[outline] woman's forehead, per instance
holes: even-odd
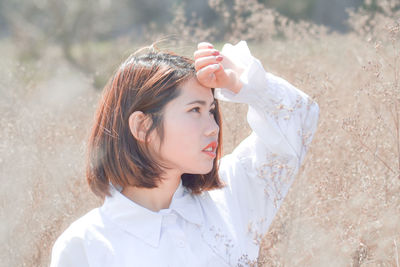
[[[182,84],[180,88],[181,92],[180,96],[178,97],[180,101],[187,102],[201,100],[199,101],[204,101],[209,105],[214,101],[214,97],[211,88],[205,87],[200,84],[197,80],[196,78],[193,78]]]

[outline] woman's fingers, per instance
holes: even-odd
[[[197,79],[204,85],[209,85],[206,83],[213,81],[211,80],[215,80],[215,76],[214,72],[215,72],[221,68],[222,67],[218,64],[212,64],[203,68],[196,72]]]
[[[229,83],[229,78],[226,73],[223,65],[221,64],[224,58],[224,57],[218,50],[214,49],[213,45],[207,42],[202,42],[198,44],[198,48],[194,54],[195,61],[194,63],[196,71],[196,76],[199,82],[204,86],[212,88],[228,85]]]
[[[196,71],[198,71],[203,68],[207,66],[208,65],[213,64],[217,64],[223,60],[223,57],[220,55],[216,56],[208,56],[199,58],[195,60],[195,67]]]
[[[218,50],[214,49],[213,45],[207,42],[202,42],[198,44],[198,49],[194,52],[194,56],[195,60],[194,63],[196,71],[196,75],[199,82],[203,85],[207,87],[214,88],[218,87],[223,88],[227,88],[235,93],[239,92],[243,85],[239,78],[243,72],[243,68],[237,65],[228,57],[219,52]]]
[[[218,50],[214,49],[213,45],[211,43],[205,42],[201,42],[198,44],[198,48],[199,49],[194,52],[195,63],[195,67],[196,71],[198,71],[207,66],[213,64],[217,64],[223,60],[223,57]]]
[[[196,50],[194,53],[194,58],[195,60],[202,57],[211,56],[216,56],[220,55],[220,52],[218,50],[214,49],[199,49],[201,50]]]

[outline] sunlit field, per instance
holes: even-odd
[[[400,266],[400,11],[387,11],[367,20],[364,13],[353,13],[348,22],[354,31],[344,34],[328,32],[323,28],[302,23],[288,23],[278,28],[268,27],[268,18],[279,19],[285,24],[285,18],[272,13],[259,21],[261,25],[243,33],[234,31],[225,40],[234,43],[242,39],[247,40],[252,53],[261,60],[266,70],[284,78],[309,95],[320,105],[319,126],[299,174],[268,232],[263,239],[257,266]],[[4,38],[0,43],[1,58],[0,65],[0,144],[1,195],[0,199],[1,229],[0,266],[48,266],[52,246],[55,240],[73,221],[101,203],[90,191],[85,180],[85,146],[101,90],[113,70],[128,54],[143,45],[128,39],[117,39],[110,43],[91,43],[74,51],[85,61],[86,52],[91,54],[87,59],[94,69],[90,72],[85,71],[65,59],[58,45],[47,45],[40,55],[32,58],[21,53],[22,46]],[[224,140],[223,144],[224,154],[230,153],[251,131],[246,121],[247,105],[222,102]],[[168,47],[175,47],[175,51],[190,55],[196,47],[195,37],[199,41],[205,40],[214,34],[213,30],[207,29],[193,33],[193,27],[178,18],[175,22],[184,37],[165,41]],[[281,30],[280,37],[258,34]],[[221,48],[224,41],[216,40],[216,47]],[[251,27],[252,20],[240,22]],[[147,40],[154,40],[159,37],[149,35]],[[262,10],[254,13],[255,19],[261,14]]]

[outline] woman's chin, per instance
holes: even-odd
[[[210,173],[212,171],[213,167],[213,165],[211,165],[211,167],[205,169],[201,174],[205,175],[206,174]]]
[[[194,170],[196,171],[187,172],[193,174],[205,175],[211,172],[213,168],[213,166],[205,168]]]

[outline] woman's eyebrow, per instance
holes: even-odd
[[[201,105],[206,106],[206,101],[200,100],[197,100],[193,101],[187,104],[187,105],[196,104],[196,103]],[[216,101],[215,98],[213,102],[211,102],[210,106],[213,106],[211,105],[216,104]]]

